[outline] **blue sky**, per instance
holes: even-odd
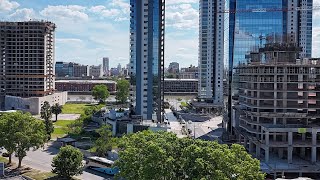
[[[57,24],[56,35],[56,61],[72,61],[87,64],[102,64],[102,57],[110,57],[110,66],[116,66],[119,62],[123,65],[129,63],[129,0],[0,0],[0,20],[4,20],[17,21],[33,19],[40,19],[49,20]],[[183,66],[196,65],[198,60],[198,6],[199,0],[166,0],[166,21],[165,54],[165,62],[166,66],[173,61],[179,62]],[[313,57],[320,57],[320,10],[314,12],[313,51]],[[320,0],[313,0],[316,5],[320,5]]]

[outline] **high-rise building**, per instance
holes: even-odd
[[[73,66],[73,76],[76,77],[85,77],[89,76],[90,72],[90,68],[89,65],[75,64]]]
[[[257,51],[265,46],[266,42],[277,43],[294,43],[303,48],[299,54],[299,58],[309,57],[311,56],[312,32],[312,0],[259,0],[229,0],[227,9],[231,12],[228,16],[229,29],[228,40],[229,40],[228,53],[227,63],[229,68],[229,75],[228,79],[229,85],[229,93],[227,113],[229,117],[224,119],[228,121],[228,128],[231,132],[231,122],[236,121],[232,108],[233,105],[237,103],[239,98],[238,91],[239,77],[234,72],[234,68],[242,64],[247,63],[246,58],[250,52]]]
[[[108,76],[109,72],[109,58],[108,57],[104,57],[103,60],[103,71],[104,75]]]
[[[89,76],[92,76],[96,78],[99,78],[103,76],[103,67],[101,64],[97,66],[92,65],[91,67],[90,65],[90,69]]]
[[[238,92],[239,96],[239,101],[234,107],[238,121],[234,121],[235,134],[244,146],[261,161],[262,170],[268,173],[280,173],[294,172],[298,178],[298,173],[319,173],[318,169],[318,165],[319,160],[318,156],[320,152],[318,148],[319,138],[320,102],[320,87],[318,81],[320,77],[320,59],[310,58],[299,59],[298,55],[302,48],[298,47],[294,44],[275,43],[271,43],[262,48],[247,55],[247,63],[240,64],[236,67],[234,72],[239,78]]]
[[[224,57],[224,13],[216,13],[219,11],[224,11],[225,7],[225,0],[200,0],[199,33],[199,57],[198,64],[199,69],[198,96],[201,100],[214,105],[223,106],[223,79]]]
[[[175,62],[171,62],[168,67],[168,72],[171,73],[175,74],[179,73],[179,63]]]
[[[29,112],[33,114],[39,114],[42,105],[44,101],[48,101],[52,106],[54,103],[65,104],[67,93],[54,93],[55,89],[55,62],[54,58],[55,44],[55,31],[56,25],[53,23],[45,21],[28,21],[24,22],[0,22],[0,98],[1,108],[6,110],[17,109]]]
[[[54,42],[55,36],[54,32],[56,27],[55,23],[40,21],[28,21],[26,22],[0,22],[0,87],[6,95],[24,97],[37,97],[52,94],[55,88],[54,83],[55,79],[54,58]]]
[[[142,115],[144,119],[149,119],[147,120],[155,119],[162,122],[163,100],[164,60],[164,12],[165,4],[164,0],[130,0],[131,9],[130,18],[130,70],[129,68],[131,79],[131,100],[134,107],[135,105],[135,115]]]

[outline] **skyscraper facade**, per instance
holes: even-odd
[[[216,105],[223,105],[223,79],[224,57],[224,13],[221,12],[225,10],[225,0],[200,0],[199,37],[199,58],[198,62],[199,66],[199,74],[198,95],[200,99],[206,101],[204,102],[212,103]]]
[[[109,71],[109,58],[108,57],[104,57],[103,60],[103,71],[104,75],[108,75]]]
[[[227,62],[229,70],[229,81],[230,93],[228,101],[229,128],[233,120],[232,126],[236,126],[236,115],[232,115],[232,106],[238,102],[238,92],[239,78],[233,69],[240,65],[247,63],[247,58],[250,53],[259,51],[259,48],[263,48],[267,43],[287,43],[294,44],[302,48],[299,58],[311,57],[312,31],[312,0],[228,0],[227,2],[228,8],[229,28],[228,41],[229,45]]]
[[[130,43],[130,67],[129,71],[131,86],[131,100],[132,104],[135,108],[135,115],[142,115],[144,119],[149,119],[147,120],[155,119],[162,122],[163,100],[164,63],[164,16],[165,4],[164,0],[130,0]]]

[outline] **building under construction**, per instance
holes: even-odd
[[[235,131],[240,142],[257,158],[261,160],[262,170],[268,173],[276,175],[278,173],[297,173],[296,175],[304,173],[319,173],[320,147],[319,138],[320,126],[320,59],[298,59],[298,54],[302,50],[293,44],[267,44],[264,48],[260,48],[258,52],[250,53],[247,57],[247,63],[239,64],[235,69],[234,74],[239,80],[238,88],[239,100],[234,106],[236,113]]]
[[[39,97],[44,97],[53,94],[55,87],[54,56],[54,32],[56,27],[54,23],[43,21],[28,21],[26,22],[0,22],[0,77],[1,101],[2,109],[5,105],[5,96],[24,98]],[[15,109],[17,105],[13,105],[10,98],[10,106],[5,108]],[[28,107],[33,105],[26,105],[22,109],[28,109]],[[17,101],[16,103],[22,103]]]

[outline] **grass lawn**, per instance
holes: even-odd
[[[48,179],[52,177],[56,176],[56,174],[49,172],[43,172],[36,170],[32,170],[23,174],[24,175],[35,180],[41,180]]]
[[[62,114],[80,114],[84,113],[84,109],[87,107],[93,106],[95,105],[89,104],[72,104],[66,103],[68,104],[63,105]],[[99,108],[101,108],[105,105],[100,104],[102,105],[98,105]]]
[[[5,158],[1,156],[0,157],[0,162],[8,163],[8,160]]]
[[[68,128],[67,126],[73,122],[75,121],[71,120],[58,120],[58,121],[54,123],[55,129],[54,127],[54,132],[52,133],[52,137],[56,138],[58,137],[62,137],[66,134],[68,133]]]

